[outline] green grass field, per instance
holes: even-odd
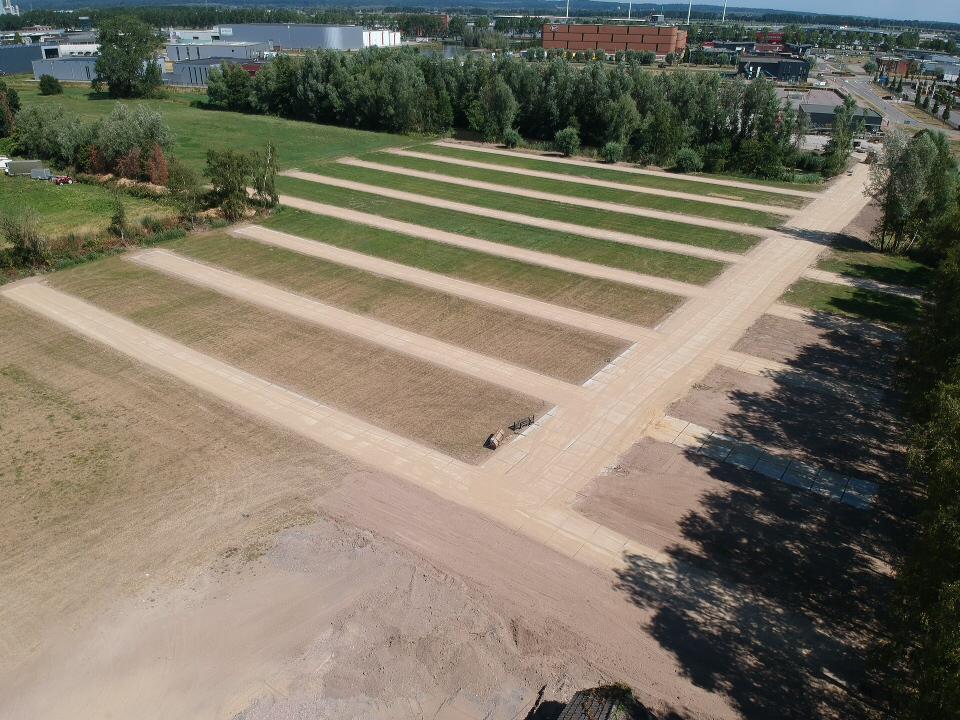
[[[681,298],[651,290],[572,274],[384,231],[339,220],[285,208],[263,224],[267,227],[410,266],[585,311],[647,326],[657,322],[681,302]]]
[[[376,152],[363,156],[364,160],[392,166],[519,188],[634,207],[714,219],[772,228],[778,227],[786,220],[783,216],[771,213],[704,202],[679,199],[635,192],[598,187],[557,180],[553,180],[506,173],[498,170],[480,169],[424,159],[399,156],[382,152]]]
[[[445,199],[491,209],[512,212],[557,221],[577,224],[733,252],[745,252],[759,242],[759,237],[674,221],[649,218],[569,205],[562,203],[529,199],[521,196],[456,186],[441,182],[408,177],[364,168],[333,163],[328,163],[314,171],[326,176],[405,191],[416,195]],[[321,195],[311,199],[323,199]]]
[[[785,303],[818,311],[837,314],[856,319],[906,326],[914,323],[917,319],[921,304],[912,299],[890,294],[864,290],[831,283],[825,283],[803,279],[794,283],[781,298]]]
[[[930,267],[906,257],[877,252],[857,250],[832,249],[816,265],[821,269],[855,278],[862,278],[897,285],[913,287],[923,287],[929,282],[932,272]]]
[[[285,193],[374,214],[388,218],[490,241],[608,266],[704,285],[723,271],[725,264],[674,253],[590,238],[435,208],[425,213],[422,205],[355,191],[323,185],[293,178],[278,177],[278,189]]]
[[[538,159],[534,156],[522,153],[503,155],[443,147],[431,144],[425,144],[410,148],[420,152],[426,152],[440,156],[498,165],[548,172],[576,177],[582,177],[631,185],[681,192],[686,192],[711,197],[739,200],[788,208],[799,208],[810,201],[806,198],[769,192],[760,189],[751,190],[690,181],[679,175],[674,178],[630,173],[603,167],[599,163],[596,167],[559,163]]]
[[[50,182],[0,175],[0,215],[18,215],[28,211],[36,214],[42,231],[52,237],[64,235],[71,232],[80,235],[101,232],[107,228],[115,208],[115,195],[109,188],[78,183],[59,187]],[[128,221],[136,222],[148,215],[158,218],[167,217],[174,214],[173,209],[159,201],[135,198],[122,193],[118,196],[125,207]]]
[[[242,151],[263,148],[269,140],[277,145],[280,168],[299,167],[309,162],[362,153],[385,147],[410,143],[406,136],[377,133],[262,116],[192,108],[191,103],[206,98],[204,93],[171,93],[168,99],[123,101],[132,105],[143,104],[162,113],[174,136],[174,155],[196,169],[203,168],[207,149],[233,149]],[[19,92],[24,107],[60,104],[68,114],[89,120],[108,115],[117,101],[82,88],[66,87],[62,96],[40,96],[36,83],[18,79],[10,82]]]

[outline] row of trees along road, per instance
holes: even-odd
[[[558,131],[570,127],[577,129],[584,145],[600,147],[610,142],[622,143],[630,160],[668,165],[682,148],[691,148],[702,158],[705,171],[736,171],[764,178],[784,178],[810,157],[798,150],[799,139],[806,128],[801,116],[779,99],[772,84],[764,81],[725,80],[715,73],[650,73],[638,63],[624,62],[613,66],[595,61],[579,68],[557,57],[532,63],[515,58],[468,57],[461,62],[406,51],[369,49],[351,54],[329,51],[308,52],[302,57],[280,56],[252,78],[237,66],[211,72],[208,88],[209,104],[221,108],[373,130],[404,133],[445,133],[455,128],[474,130],[488,140],[501,139],[512,129],[531,140],[552,141]]]
[[[889,135],[879,161],[873,165],[869,192],[884,212],[875,232],[875,243],[884,251],[916,253],[936,267],[919,320],[909,337],[904,383],[912,419],[910,475],[922,500],[920,512],[914,520],[915,536],[912,549],[899,569],[897,587],[890,615],[891,638],[881,662],[889,671],[899,717],[909,720],[955,720],[960,717],[960,180],[944,134],[924,130],[911,138],[897,132]]]

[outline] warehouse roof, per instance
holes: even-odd
[[[805,63],[805,61],[794,58],[776,57],[742,57],[741,62],[756,64],[777,64],[785,62],[788,63]]]
[[[832,105],[808,103],[801,103],[799,107],[804,112],[808,114],[820,113],[833,114],[839,105]],[[878,118],[883,118],[880,113],[868,108],[863,108],[857,107],[855,113],[858,116],[874,116]]]

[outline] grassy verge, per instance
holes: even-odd
[[[703,196],[739,200],[797,209],[808,202],[807,198],[755,190],[743,189],[686,180],[680,174],[676,178],[630,173],[607,168],[599,164],[595,167],[560,163],[542,160],[528,154],[518,153],[511,155],[502,155],[423,144],[412,149],[439,156],[540,171],[576,177],[582,177],[643,187],[698,194]]]
[[[284,209],[263,224],[267,227],[388,260],[557,304],[642,325],[652,326],[678,305],[682,299],[667,294],[618,283],[585,277],[388,232],[381,231],[328,217]]]
[[[721,220],[764,227],[775,228],[782,224],[786,218],[776,214],[706,202],[695,201],[573,183],[560,180],[552,180],[466,166],[458,166],[438,161],[407,157],[380,152],[365,155],[365,160],[402,168],[454,176],[460,178],[585,199],[618,204],[633,207]]]
[[[57,186],[50,182],[0,175],[0,214],[18,214],[29,210],[36,214],[42,231],[49,236],[54,237],[70,233],[81,235],[103,232],[108,227],[115,208],[115,195],[110,189],[98,186],[77,183],[69,186]],[[173,216],[175,212],[172,208],[160,201],[136,198],[120,192],[118,196],[125,208],[128,221],[135,223],[148,216],[160,219]]]
[[[722,272],[724,264],[685,255],[590,238],[440,209],[432,209],[426,214],[422,205],[291,178],[279,177],[277,184],[281,192],[378,215],[388,218],[521,248],[528,249],[607,266],[699,284],[708,282]]]
[[[648,218],[575,206],[557,202],[540,201],[503,193],[453,186],[442,182],[406,177],[353,166],[329,163],[316,172],[331,177],[400,190],[418,195],[466,203],[480,207],[523,214],[550,220],[577,224],[734,252],[746,252],[758,242],[759,238],[729,231],[692,225],[681,222]]]
[[[810,183],[760,179],[753,177],[731,173],[697,173],[697,177],[719,180],[733,180],[750,183],[756,185],[760,188],[765,186],[793,190],[811,192],[819,192],[825,189],[826,185],[823,181]]]
[[[208,149],[232,149],[244,151],[263,148],[269,140],[277,145],[280,168],[299,167],[309,162],[365,152],[410,142],[406,136],[370,132],[271,117],[202,109],[191,105],[206,98],[204,93],[172,93],[166,99],[122,101],[131,105],[144,104],[161,113],[174,134],[174,155],[190,166],[201,170]],[[71,115],[87,120],[105,116],[112,110],[117,101],[83,88],[67,87],[60,96],[41,96],[35,82],[10,81],[20,94],[24,107],[59,104]]]
[[[868,279],[891,284],[912,287],[923,287],[929,282],[932,271],[930,267],[906,257],[871,251],[833,249],[819,261],[817,267],[824,270],[841,274],[848,277]]]
[[[917,319],[920,307],[920,303],[912,299],[890,294],[865,290],[834,284],[802,279],[792,285],[782,297],[782,301],[789,304],[823,312],[833,313],[856,319],[906,326],[914,323]]]

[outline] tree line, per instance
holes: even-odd
[[[680,149],[690,149],[700,157],[704,169],[714,172],[734,171],[764,178],[789,178],[797,167],[810,162],[810,156],[798,149],[798,140],[806,128],[804,118],[780,100],[771,82],[728,80],[715,73],[650,73],[638,61],[624,61],[611,65],[595,61],[578,68],[557,57],[535,62],[506,57],[494,59],[473,56],[450,61],[413,52],[372,48],[349,54],[332,51],[307,52],[303,57],[280,56],[251,77],[236,65],[210,72],[208,102],[216,107],[377,131],[438,134],[457,129],[474,131],[489,140],[503,139],[509,130],[533,141],[553,141],[557,133],[569,127],[575,129],[584,145],[600,148],[611,142],[622,144],[624,156],[635,162],[670,165]]]
[[[960,176],[946,137],[940,132],[922,131],[911,137],[897,131],[889,134],[879,158],[872,166],[868,192],[882,212],[872,240],[881,251],[912,254],[935,268],[922,305],[920,319],[910,332],[902,368],[907,410],[911,421],[909,464],[911,484],[920,498],[920,512],[912,519],[913,545],[897,570],[897,583],[889,614],[889,634],[879,658],[887,675],[896,716],[909,720],[948,720],[960,718]]]

